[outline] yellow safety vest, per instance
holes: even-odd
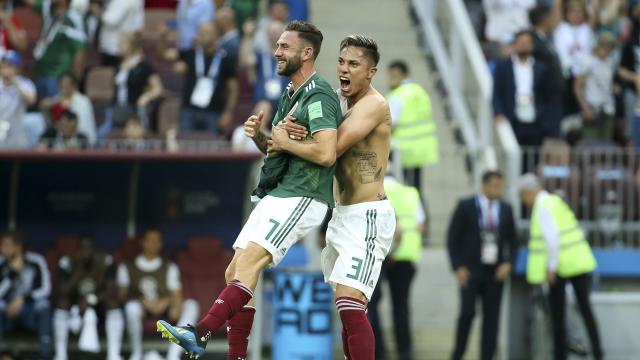
[[[432,119],[430,98],[424,89],[416,83],[404,83],[399,86],[390,92],[388,96],[389,99],[395,98],[402,102],[403,106],[398,123],[394,126],[393,135],[394,145],[399,149],[403,168],[415,168],[427,165],[433,165],[437,164],[439,160],[438,141],[435,122]]]
[[[400,243],[392,254],[392,258],[397,261],[407,261],[416,262],[420,260],[422,252],[422,239],[418,224],[416,220],[416,213],[421,205],[419,193],[417,189],[411,186],[406,186],[395,180],[385,180],[385,192],[395,211],[397,219],[397,224],[402,232]]]
[[[533,284],[540,284],[546,282],[547,266],[547,250],[537,213],[541,206],[550,212],[560,234],[558,267],[556,271],[559,276],[565,278],[592,272],[596,268],[597,264],[590,247],[578,222],[569,206],[559,196],[551,194],[535,202],[532,210],[526,274],[527,282]]]

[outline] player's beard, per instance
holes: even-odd
[[[284,68],[282,70],[278,71],[278,75],[289,77],[299,70],[300,69],[302,65],[302,61],[300,55],[296,55],[296,56],[286,60],[286,64]]]

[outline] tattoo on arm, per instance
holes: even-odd
[[[384,200],[386,199],[386,195],[383,193],[378,193],[377,196],[378,200]]]
[[[258,148],[262,153],[267,154],[267,140],[269,140],[269,137],[265,135],[262,131],[258,131],[253,139],[252,137],[252,139]]]
[[[375,182],[380,180],[382,175],[382,168],[378,166],[377,155],[374,151],[367,151],[353,150],[349,153],[352,157],[356,158],[356,172],[358,179],[361,184],[367,184]]]

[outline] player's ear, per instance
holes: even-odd
[[[370,80],[374,77],[377,72],[378,68],[374,66],[369,68],[368,73],[367,79]]]
[[[306,47],[304,50],[303,56],[303,60],[313,60],[314,54],[314,49],[311,47]]]

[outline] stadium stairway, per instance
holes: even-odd
[[[444,359],[449,357],[453,344],[458,305],[457,285],[451,273],[444,245],[449,218],[458,199],[473,192],[469,178],[465,170],[464,154],[461,148],[455,144],[451,121],[447,121],[442,98],[436,89],[438,75],[431,72],[426,55],[418,44],[418,32],[411,20],[408,0],[324,0],[310,2],[311,21],[323,31],[324,36],[323,47],[318,60],[318,72],[328,80],[333,86],[337,88],[336,63],[339,42],[348,34],[359,33],[372,37],[378,42],[381,55],[378,73],[374,80],[374,86],[385,95],[388,91],[386,66],[395,59],[404,59],[410,66],[412,79],[426,88],[431,97],[433,114],[437,124],[441,155],[439,164],[428,169],[422,185],[426,198],[430,220],[430,245],[419,265],[412,292],[412,321],[414,328],[413,335],[416,359]],[[392,340],[389,297],[387,292],[381,307],[387,343]],[[474,330],[470,339],[466,358],[473,359],[477,357],[477,343]],[[389,344],[388,349],[393,350],[395,345]]]

